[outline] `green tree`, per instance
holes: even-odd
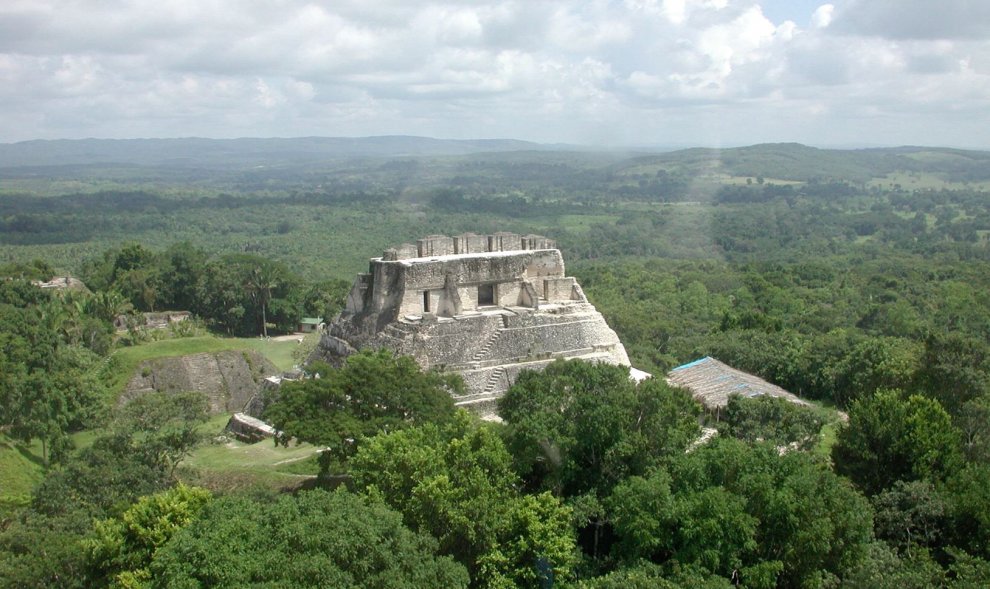
[[[205,251],[192,245],[188,242],[182,242],[170,246],[160,254],[158,263],[160,270],[162,289],[160,296],[162,303],[166,308],[176,310],[195,310],[198,306],[198,290],[204,279],[207,269],[208,256]]]
[[[826,423],[825,413],[810,406],[797,404],[785,399],[764,395],[753,398],[731,395],[724,412],[724,420],[719,424],[723,433],[747,441],[766,441],[782,446],[794,443],[798,448],[807,450],[814,446],[820,438],[821,427]]]
[[[0,422],[15,439],[26,442],[37,439],[42,442],[44,459],[59,458],[68,448],[68,433],[79,429],[101,411],[104,398],[105,386],[95,373],[100,357],[85,348],[67,343],[62,330],[68,316],[62,301],[23,289],[13,281],[3,281],[0,285],[0,348],[3,352],[0,356]],[[31,289],[40,292],[37,288],[27,285]]]
[[[36,280],[47,281],[55,276],[55,271],[48,261],[40,259],[35,259],[28,262],[11,262],[0,264],[0,276],[24,280]]]
[[[66,506],[69,512],[54,517],[29,509],[5,518],[0,526],[0,589],[47,589],[55,587],[62,589],[88,589],[90,585],[84,552],[80,550],[80,543],[92,530],[92,517],[86,510],[74,510],[71,504]]]
[[[658,563],[673,561],[698,565],[711,572],[728,578],[748,560],[756,550],[757,519],[746,513],[745,499],[720,487],[713,487],[689,493],[672,494],[670,474],[660,469],[648,478],[633,477],[617,486],[608,503],[615,532],[619,539],[614,551],[623,561],[634,562],[640,559],[648,559]]]
[[[863,558],[873,530],[869,505],[847,483],[806,453],[791,452],[781,456],[773,446],[722,439],[672,459],[667,468],[658,469],[646,477],[632,477],[619,484],[605,504],[616,536],[613,553],[620,563],[631,563],[644,558],[665,566],[675,561],[726,577],[738,576],[747,587],[803,586],[842,576]]]
[[[849,414],[849,423],[840,430],[832,454],[837,472],[848,476],[865,492],[872,495],[890,487],[895,481],[927,480],[940,481],[961,465],[961,434],[953,425],[949,416],[937,401],[918,395],[907,396],[897,391],[879,391],[875,396],[854,401]]]
[[[140,496],[153,494],[168,487],[173,481],[165,466],[153,460],[153,453],[144,452],[131,436],[121,433],[112,433],[100,437],[90,446],[68,457],[59,468],[51,470],[35,490],[32,499],[32,509],[50,517],[60,516],[77,511],[83,511],[92,517],[103,518],[135,502]]]
[[[608,574],[579,582],[578,589],[729,589],[734,586],[730,580],[693,567],[683,567],[678,564],[666,568],[647,562],[639,562],[634,565],[622,567]]]
[[[949,513],[951,524],[949,543],[963,549],[976,556],[990,560],[990,464],[970,463],[950,477],[945,485],[944,490],[949,502]]]
[[[262,335],[267,338],[267,309],[272,297],[273,290],[279,286],[281,280],[280,269],[275,265],[268,263],[262,263],[251,269],[246,278],[245,286],[258,306],[260,306]]]
[[[303,312],[308,316],[315,317],[321,317],[328,322],[344,308],[351,285],[347,282],[339,279],[318,282],[311,285],[304,291],[302,299]]]
[[[201,393],[168,394],[164,393],[148,393],[120,408],[107,431],[86,448],[66,458],[60,468],[50,471],[34,493],[32,505],[35,510],[50,516],[63,514],[70,510],[83,509],[98,517],[104,517],[122,506],[130,505],[140,496],[153,494],[169,486],[174,480],[173,472],[176,465],[200,438],[195,428],[206,419],[206,400]]]
[[[939,546],[947,523],[949,504],[944,495],[929,480],[907,481],[897,481],[890,487],[872,498],[875,516],[874,528],[877,537],[888,542],[892,546],[909,554],[917,547],[935,548]]]
[[[194,311],[208,320],[211,325],[233,334],[267,334],[267,325],[273,323],[278,331],[294,331],[300,316],[298,279],[284,264],[251,254],[231,254],[209,262],[198,290],[198,304]]]
[[[592,492],[607,494],[616,483],[631,475],[642,474],[665,457],[681,453],[700,433],[697,417],[700,409],[687,392],[669,387],[659,379],[650,379],[638,384],[631,381],[625,367],[574,361],[556,361],[541,372],[523,372],[498,403],[499,413],[507,424],[505,436],[517,469],[530,488],[548,490],[566,497]]]
[[[945,572],[926,550],[915,550],[909,555],[900,555],[883,542],[874,542],[870,544],[867,557],[844,577],[842,586],[854,589],[928,589],[946,586]]]
[[[96,521],[94,525],[94,536],[82,542],[92,570],[91,580],[100,585],[134,589],[149,586],[151,579],[149,567],[156,553],[173,535],[193,521],[201,509],[211,501],[212,494],[204,489],[180,485],[157,494],[142,497],[119,517]]]
[[[879,388],[900,389],[910,385],[919,364],[920,347],[914,342],[901,338],[871,337],[858,342],[844,359],[839,368],[833,399],[840,407],[849,407],[855,399],[872,396]]]
[[[388,508],[342,490],[332,493],[317,490],[300,493],[297,497],[283,496],[273,503],[261,503],[242,496],[225,497],[214,501],[201,511],[199,517],[155,552],[150,571],[154,587],[243,587],[254,586],[287,587],[330,587],[398,589],[425,587],[468,587],[468,578],[464,568],[447,557],[436,555],[436,540],[425,534],[415,534],[402,525],[401,516]]]
[[[990,421],[990,395],[986,395],[967,402],[962,406],[959,413],[955,416],[955,422],[962,432],[964,443],[964,448],[968,459],[975,462],[990,463],[990,430],[987,426]]]
[[[171,475],[178,464],[202,438],[198,427],[208,419],[209,402],[205,395],[198,392],[173,393],[153,392],[140,395],[118,409],[114,428],[118,433],[130,436],[135,448],[145,455],[148,462],[159,465]]]
[[[916,375],[917,388],[941,403],[951,415],[956,416],[960,414],[967,403],[985,397],[990,397],[990,347],[982,340],[958,333],[932,334],[926,340],[920,367]]]
[[[433,371],[423,372],[411,358],[395,355],[387,350],[361,352],[348,357],[341,368],[335,369],[325,366],[318,370],[321,377],[285,384],[265,409],[265,417],[280,433],[275,442],[285,445],[292,439],[329,447],[326,458],[345,459],[351,455],[363,440],[380,432],[393,431],[424,423],[448,421],[454,415],[454,406],[450,393],[463,391],[463,383],[457,375],[440,373]]]
[[[355,487],[402,513],[406,523],[415,530],[429,533],[439,539],[441,552],[452,556],[467,567],[475,587],[533,586],[549,573],[561,583],[566,580],[575,561],[574,539],[570,522],[571,512],[551,495],[521,496],[518,490],[518,479],[512,470],[511,459],[500,438],[487,426],[477,426],[465,412],[453,422],[441,427],[432,424],[374,437],[361,447],[350,463]]]

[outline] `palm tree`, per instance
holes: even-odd
[[[267,306],[272,297],[271,291],[279,286],[279,273],[277,267],[271,264],[261,264],[254,267],[250,273],[245,287],[252,293],[252,297],[261,305],[262,324],[262,336],[267,338]]]

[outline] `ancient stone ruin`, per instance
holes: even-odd
[[[266,382],[266,378],[278,373],[278,369],[262,355],[254,351],[222,351],[210,353],[200,353],[174,357],[158,358],[142,362],[130,379],[118,401],[121,406],[140,396],[153,391],[171,393],[191,391],[200,392],[207,396],[211,415],[239,411],[255,398]]]
[[[489,235],[431,236],[384,251],[383,257],[371,259],[369,272],[358,276],[350,292],[345,310],[327,326],[313,357],[335,363],[360,348],[386,348],[414,358],[424,369],[436,368],[462,374],[469,393],[455,398],[456,403],[486,414],[494,412],[493,401],[505,392],[522,369],[541,369],[558,358],[629,365],[627,354],[618,337],[588,300],[574,278],[566,276],[563,260],[553,241],[540,236],[499,233]]]

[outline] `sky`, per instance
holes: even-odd
[[[0,143],[56,138],[373,136],[414,135],[456,139],[511,138],[540,142],[606,146],[727,146],[789,140],[819,146],[931,145],[990,148],[990,0],[655,0],[434,0],[1,0],[0,5]]]

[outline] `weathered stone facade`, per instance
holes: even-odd
[[[260,391],[267,377],[278,373],[278,369],[262,355],[253,351],[223,351],[212,353],[202,353],[173,357],[158,358],[142,362],[130,379],[118,402],[122,405],[143,394],[153,391],[171,393],[191,391],[200,392],[207,396],[211,414],[239,411]]]
[[[386,348],[414,358],[424,369],[437,368],[462,374],[469,393],[455,399],[457,404],[490,414],[494,400],[504,393],[522,369],[541,369],[556,358],[578,358],[590,361],[629,365],[628,357],[618,337],[588,300],[573,277],[566,277],[563,260],[553,241],[542,237],[499,233],[491,235],[432,236],[385,251],[381,258],[372,258],[368,273],[359,275],[349,293],[346,309],[327,327],[313,356],[334,363],[361,348]]]

